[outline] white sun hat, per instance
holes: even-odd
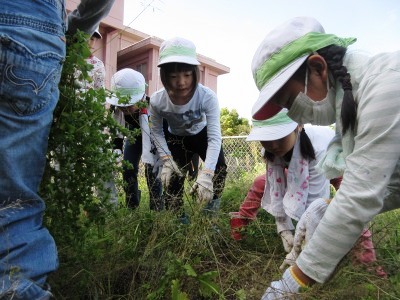
[[[120,70],[113,75],[111,79],[111,90],[113,93],[111,97],[106,97],[106,102],[112,105],[123,107],[126,106],[130,106],[143,99],[145,92],[146,86],[145,79],[141,73],[129,68],[125,68]],[[128,96],[130,97],[128,102],[124,101],[119,103],[120,99],[116,95],[117,91],[120,96]]]
[[[251,68],[255,83],[260,92],[259,96],[252,109],[252,118],[258,120],[264,120],[271,117],[280,111],[281,107],[269,101],[293,75],[300,67],[309,55],[320,49],[333,44],[340,46],[345,47],[355,42],[356,38],[340,38],[332,34],[325,34],[324,28],[316,19],[309,17],[297,17],[287,21],[274,29],[267,35],[259,46],[254,55]]]
[[[246,140],[247,141],[271,141],[280,139],[288,135],[294,131],[298,124],[287,116],[288,109],[283,109],[272,117],[266,120],[262,120],[260,121],[252,119],[252,128]]]
[[[160,48],[159,61],[158,66],[168,63],[173,63],[171,62],[180,63],[184,63],[192,65],[200,65],[200,63],[197,59],[196,48],[194,43],[184,38],[178,37],[173,38],[165,41],[161,44]]]

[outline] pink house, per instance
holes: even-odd
[[[132,68],[142,73],[148,84],[147,94],[150,95],[154,92],[162,87],[159,75],[157,64],[160,46],[163,40],[123,25],[124,0],[115,0],[115,3],[109,15],[101,22],[99,30],[103,38],[97,43],[98,48],[94,54],[104,62],[106,69],[106,87],[109,88],[110,80],[111,76],[118,70],[124,68]],[[200,82],[206,86],[217,92],[217,80],[219,76],[230,72],[229,67],[223,65],[208,57],[199,54],[198,59],[201,64],[200,68],[201,74]],[[80,0],[66,0],[66,6],[68,11],[75,9]]]

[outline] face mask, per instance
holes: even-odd
[[[334,123],[336,119],[335,103],[336,97],[335,88],[329,88],[329,80],[327,80],[327,86],[328,92],[326,96],[323,100],[319,101],[315,101],[306,95],[307,91],[308,77],[308,72],[306,72],[305,85],[305,92],[300,92],[298,96],[294,100],[292,105],[287,114],[291,119],[300,124],[305,124],[310,123],[314,125],[329,125]]]

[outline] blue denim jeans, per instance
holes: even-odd
[[[42,178],[46,159],[47,143],[53,112],[59,97],[58,85],[65,55],[65,44],[63,40],[65,29],[65,13],[63,0],[39,0],[35,1],[17,0],[0,0],[0,299],[48,299],[51,294],[45,287],[47,275],[58,267],[57,250],[53,239],[48,230],[43,227],[42,220],[45,204],[38,194],[38,188]]]

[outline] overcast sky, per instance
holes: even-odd
[[[312,16],[319,20],[327,33],[332,33],[342,37],[355,37],[359,40],[352,46],[374,54],[386,51],[400,50],[400,0],[337,0],[333,1],[315,0],[280,0],[276,1],[264,0],[147,0],[140,1],[134,0],[125,0],[125,9],[124,24],[132,28],[163,39],[167,39],[177,36],[185,37],[195,43],[198,53],[209,57],[230,68],[230,73],[218,77],[218,96],[221,108],[236,109],[241,117],[251,119],[251,108],[258,96],[258,91],[253,80],[250,66],[255,51],[267,33],[281,23],[292,17],[299,16]]]

